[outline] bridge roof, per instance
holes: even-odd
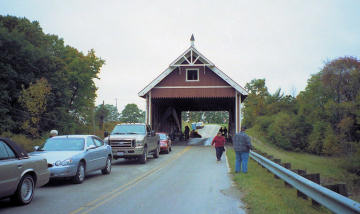
[[[164,71],[156,78],[142,90],[138,94],[138,96],[143,97],[148,93],[156,86],[165,78],[177,68],[186,67],[203,66],[208,68],[233,88],[244,97],[248,96],[248,92],[241,86],[233,80],[218,68],[209,60],[195,48],[192,40],[191,46],[182,54],[170,64],[168,68]]]

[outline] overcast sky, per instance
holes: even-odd
[[[55,34],[64,39],[65,43],[85,53],[93,48],[98,56],[107,61],[100,72],[100,80],[95,80],[98,88],[96,104],[104,103],[115,105],[115,98],[120,112],[127,103],[137,103],[143,110],[146,102],[136,94],[169,66],[171,62],[190,46],[190,37],[193,32],[195,39],[195,47],[225,73],[242,86],[254,79],[264,78],[271,94],[280,88],[287,94],[297,94],[304,89],[311,74],[319,72],[325,61],[344,56],[352,56],[360,58],[360,0],[253,0],[249,1],[239,0],[228,1],[194,0],[175,1],[169,0],[150,0],[144,1],[124,0],[0,0],[0,14],[17,16],[39,21],[45,33]]]

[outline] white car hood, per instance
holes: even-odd
[[[63,161],[72,157],[83,152],[84,151],[38,151],[30,153],[30,155],[35,156],[41,156],[47,159],[47,162],[53,164],[58,160]]]

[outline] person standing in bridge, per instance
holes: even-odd
[[[248,165],[249,152],[252,148],[251,141],[250,137],[245,133],[246,127],[243,126],[240,133],[236,133],[234,137],[233,138],[233,146],[235,153],[235,173],[239,173],[241,170],[243,173],[247,173],[248,169],[247,165]]]
[[[223,137],[221,132],[219,131],[212,141],[211,145],[214,146],[215,146],[216,154],[217,161],[220,161],[223,153],[225,151],[224,147],[225,143],[225,138]]]
[[[186,125],[185,128],[184,132],[185,138],[185,140],[188,140],[189,139],[189,135],[190,131],[189,126]]]

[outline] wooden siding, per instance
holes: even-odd
[[[235,92],[234,88],[228,87],[230,88],[175,88],[177,89],[171,88],[153,88],[151,92],[152,92],[152,97],[155,98],[212,98],[233,97],[235,96]]]
[[[173,71],[158,84],[155,86],[162,86],[160,87],[167,86],[230,86],[229,84],[225,82],[225,81],[212,71],[209,68],[205,67],[205,73],[204,70],[204,66],[185,66],[187,67],[183,67],[177,68]],[[191,68],[199,69],[199,81],[186,81],[186,69],[188,69]]]

